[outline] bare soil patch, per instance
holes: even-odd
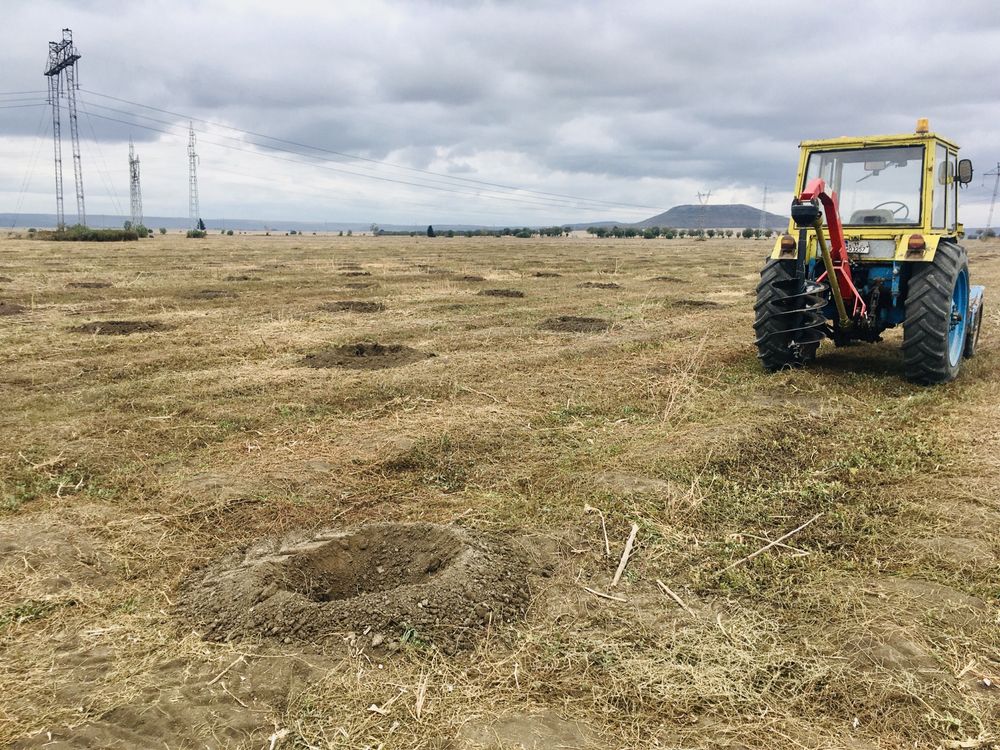
[[[230,275],[225,277],[226,281],[234,282],[238,282],[251,281],[259,280],[259,277],[243,274],[238,275]]]
[[[560,277],[561,274],[554,272],[542,271],[538,271],[533,274],[534,277],[539,278],[553,278]]]
[[[26,308],[21,305],[14,303],[0,301],[0,316],[10,316],[19,314],[24,312]]]
[[[607,331],[611,325],[610,321],[601,318],[568,316],[560,316],[547,319],[541,324],[542,328],[552,331],[582,333]]]
[[[12,279],[9,277],[4,276],[0,276],[0,283],[11,283]]]
[[[340,274],[341,276],[350,277],[360,277],[371,276],[371,273],[367,271],[345,271]]]
[[[673,305],[681,307],[696,308],[716,308],[723,307],[723,305],[715,301],[699,299],[680,299],[672,302]]]
[[[382,303],[356,300],[347,300],[328,303],[321,306],[321,310],[329,312],[346,312],[375,313],[384,311],[386,306]]]
[[[136,333],[158,332],[168,330],[172,327],[158,321],[143,321],[98,321],[84,324],[70,328],[70,332],[100,335],[128,335]]]
[[[234,292],[225,290],[207,289],[203,289],[189,294],[188,297],[195,299],[235,298],[238,295]]]
[[[81,281],[79,282],[70,282],[67,286],[71,288],[90,289],[110,288],[112,286],[111,282],[101,281]]]
[[[612,282],[585,282],[578,285],[581,288],[606,289],[619,289],[623,288],[619,284]]]
[[[306,356],[302,361],[303,366],[318,368],[340,367],[350,369],[382,369],[406,365],[437,356],[432,353],[423,352],[401,344],[382,345],[376,342],[361,342],[357,343],[332,347]]]
[[[512,289],[488,289],[478,292],[478,296],[504,297],[509,298],[523,298],[525,295],[523,291]]]
[[[477,282],[481,282],[486,280],[484,277],[476,275],[465,275],[460,278],[464,281]]]
[[[688,281],[684,279],[678,277],[666,275],[659,276],[653,277],[649,281],[667,282],[672,283],[688,283]]]
[[[348,633],[363,637],[371,647],[404,643],[415,638],[438,643],[447,650],[468,645],[490,625],[521,618],[529,600],[529,557],[509,539],[482,535],[457,527],[418,522],[414,524],[374,524],[347,531],[330,530],[303,538],[263,542],[223,558],[187,579],[178,600],[178,612],[213,640],[252,636],[281,640],[319,642],[343,639]]]

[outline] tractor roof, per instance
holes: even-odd
[[[958,145],[953,141],[935,133],[908,133],[906,134],[863,136],[843,136],[838,138],[802,141],[799,147],[814,149],[842,149],[886,146],[917,145],[930,141],[937,141],[958,150]]]

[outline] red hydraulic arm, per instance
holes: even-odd
[[[832,273],[837,279],[841,299],[853,302],[853,315],[868,313],[865,303],[853,282],[845,244],[842,225],[839,212],[836,192],[827,192],[824,179],[816,178],[809,182],[802,193],[798,196],[797,201],[803,203],[820,201],[824,209],[830,238],[829,260],[832,260]],[[817,237],[821,250],[825,251],[823,239],[822,220],[818,219],[815,226]],[[818,278],[819,282],[831,274],[831,265],[827,264],[827,272]]]

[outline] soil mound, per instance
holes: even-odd
[[[555,272],[539,271],[533,274],[534,277],[539,278],[552,278],[559,277],[562,275]]]
[[[225,281],[235,282],[239,282],[259,280],[259,277],[243,274],[237,275],[230,275],[225,277]]]
[[[231,291],[210,289],[204,289],[190,294],[189,297],[196,299],[236,298],[237,294]]]
[[[19,314],[24,312],[25,308],[22,306],[15,303],[0,301],[0,316],[10,316]]]
[[[100,335],[126,335],[143,332],[157,332],[171,329],[167,325],[157,321],[98,321],[80,325],[70,328],[70,332]]]
[[[673,302],[675,306],[694,308],[716,308],[723,306],[719,303],[711,300],[691,299],[680,299]]]
[[[358,277],[371,276],[371,273],[366,271],[345,271],[340,274],[341,276],[350,277]]]
[[[12,281],[13,280],[9,277],[5,276],[0,276],[0,283],[11,283]]]
[[[243,552],[231,554],[192,575],[183,585],[177,604],[178,613],[203,631],[206,638],[217,640],[258,636],[287,642],[339,640],[349,633],[361,635],[374,647],[414,640],[433,641],[446,650],[470,644],[489,625],[521,618],[529,601],[528,573],[530,565],[527,555],[511,542],[455,527],[420,522],[414,524],[375,524],[348,531],[324,531],[310,537],[262,542]]]
[[[618,284],[613,282],[585,282],[579,285],[580,288],[609,289],[619,289],[622,287]]]
[[[437,356],[431,353],[427,353],[399,344],[382,345],[376,342],[361,342],[353,344],[332,347],[306,356],[301,362],[305,366],[316,368],[338,367],[352,369],[381,369],[401,366]]]
[[[486,280],[484,277],[476,275],[465,275],[460,278],[464,281],[475,282],[481,282]]]
[[[540,325],[544,329],[561,332],[574,332],[579,333],[607,331],[611,325],[610,321],[604,319],[588,317],[564,316],[560,316],[547,319]]]
[[[654,281],[676,283],[688,283],[686,280],[675,276],[663,275],[665,276],[657,276],[650,279],[650,281]]]
[[[95,289],[108,288],[112,286],[111,282],[97,281],[85,281],[83,282],[72,282],[68,283],[68,287],[72,288],[89,289]]]
[[[375,313],[384,311],[385,307],[383,303],[365,301],[349,300],[329,303],[322,305],[320,309],[329,312],[346,312]]]
[[[504,297],[509,298],[523,298],[525,295],[523,291],[512,289],[488,289],[478,292],[478,296]]]

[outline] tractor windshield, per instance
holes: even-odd
[[[910,225],[920,223],[924,146],[908,146],[813,152],[809,156],[805,184],[818,177],[825,180],[828,190],[836,190],[842,223],[846,226]]]

